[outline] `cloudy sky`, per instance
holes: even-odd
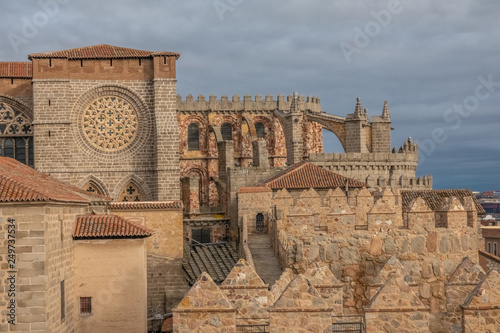
[[[421,145],[418,175],[433,174],[435,188],[470,188],[474,190],[500,190],[500,71],[498,50],[500,39],[500,5],[497,0],[387,0],[181,0],[17,0],[0,2],[0,59],[4,61],[25,61],[28,54],[66,49],[103,43],[153,51],[166,50],[182,53],[178,66],[178,92],[184,99],[186,95],[283,94],[287,95],[293,92],[320,97],[323,111],[343,116],[354,111],[356,97],[360,97],[370,116],[381,114],[384,99],[388,100],[393,122],[392,145],[399,147],[409,135]],[[325,152],[342,152],[338,140],[331,134],[325,134]]]

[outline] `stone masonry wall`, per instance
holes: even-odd
[[[0,206],[0,222],[2,226],[0,230],[6,230],[7,219],[11,217],[16,220],[16,267],[17,273],[16,286],[16,296],[17,310],[16,325],[6,325],[4,308],[6,297],[4,288],[0,303],[2,307],[2,331],[13,332],[68,332],[74,329],[74,317],[76,310],[72,268],[72,233],[76,216],[86,213],[86,206],[48,204],[26,205],[6,205]],[[61,311],[61,284],[64,280],[65,304],[65,314],[63,318]],[[1,268],[5,271],[7,264],[7,257],[2,254]],[[5,280],[1,279],[0,290],[5,287]],[[2,237],[1,242],[7,244],[7,239]]]
[[[335,275],[349,289],[344,292],[344,309],[349,313],[362,311],[362,306],[367,304],[370,296],[367,287],[367,282],[372,280],[390,256],[396,256],[419,286],[418,295],[424,305],[429,307],[432,325],[440,326],[441,317],[447,310],[445,283],[465,256],[478,263],[478,255],[476,226],[468,221],[468,214],[462,206],[469,206],[454,199],[443,203],[447,216],[448,228],[436,228],[435,215],[439,213],[433,212],[423,203],[415,202],[408,215],[408,225],[404,225],[396,203],[402,201],[399,196],[395,196],[389,191],[385,191],[375,198],[373,207],[369,210],[365,222],[356,219],[356,225],[366,225],[359,229],[352,224],[351,220],[357,206],[347,206],[339,212],[336,205],[311,204],[311,202],[320,203],[325,200],[310,200],[314,195],[311,190],[306,192],[290,206],[290,200],[282,200],[287,196],[279,192],[273,201],[276,206],[278,220],[271,222],[271,230],[277,234],[270,237],[279,241],[277,255],[282,260],[281,265],[290,267],[297,272],[303,272],[311,262],[319,262],[326,263]],[[323,215],[328,215],[332,224],[344,224],[344,228],[336,228],[328,223],[322,228],[315,228]]]

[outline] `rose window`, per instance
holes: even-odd
[[[136,110],[125,100],[119,97],[109,96],[105,96],[95,100],[85,109],[82,119],[82,128],[84,136],[92,146],[100,150],[109,151],[117,151],[123,149],[131,144],[137,135],[138,129],[138,118]]]

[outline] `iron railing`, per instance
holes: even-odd
[[[236,332],[241,333],[268,333],[270,332],[269,327],[270,326],[265,324],[263,325],[237,325],[236,328]]]
[[[332,333],[365,333],[365,319],[363,315],[353,315],[349,316],[332,316]]]

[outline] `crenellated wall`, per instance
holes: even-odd
[[[346,312],[359,313],[373,295],[369,291],[368,282],[373,279],[388,259],[394,255],[400,261],[418,286],[415,291],[424,306],[429,307],[431,325],[444,325],[448,305],[445,283],[466,256],[475,262],[479,261],[477,243],[477,212],[471,197],[443,199],[438,209],[431,210],[425,200],[418,198],[409,203],[404,203],[399,191],[386,190],[370,192],[365,189],[352,191],[347,195],[340,188],[321,196],[312,189],[305,191],[298,197],[285,190],[277,191],[270,204],[273,213],[270,217],[269,231],[273,246],[282,268],[291,267],[296,273],[304,272],[311,263],[319,262],[327,264],[338,279],[350,288],[344,295],[344,308]],[[251,207],[250,194],[242,193],[245,207]],[[246,215],[255,213],[247,209]]]

